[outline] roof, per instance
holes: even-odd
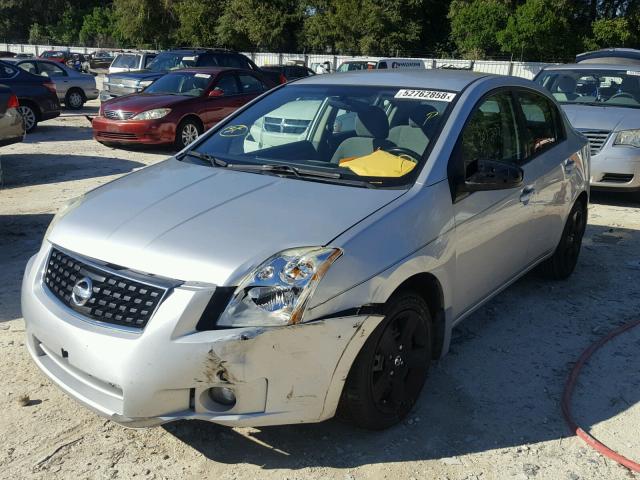
[[[608,63],[577,63],[573,64],[566,64],[550,66],[544,68],[545,71],[562,70],[629,70],[640,71],[640,66],[636,64],[628,64],[618,63],[614,64]]]
[[[242,70],[237,68],[225,67],[207,66],[205,67],[193,67],[181,69],[174,70],[167,72],[167,74],[178,73],[203,73],[213,75],[215,75],[224,71],[231,71]]]
[[[576,62],[591,62],[598,63],[600,60],[603,63],[617,62],[626,63],[626,61],[636,64],[640,63],[640,50],[628,48],[607,48],[594,51],[586,52],[576,55]]]
[[[379,86],[383,85],[413,88],[430,88],[454,91],[461,91],[467,86],[480,78],[488,76],[487,74],[466,71],[454,70],[422,69],[394,69],[390,70],[361,70],[336,74],[325,74],[312,76],[297,80],[295,84],[353,85],[372,86]]]

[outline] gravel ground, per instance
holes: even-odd
[[[370,433],[331,421],[320,424],[262,428],[227,428],[202,422],[180,422],[148,430],[128,430],[101,418],[78,406],[49,382],[28,358],[19,303],[19,287],[26,259],[36,251],[52,215],[67,200],[101,184],[167,157],[168,150],[114,150],[93,142],[89,123],[82,114],[98,111],[94,101],[80,114],[64,114],[61,118],[43,123],[24,143],[3,148],[0,155],[5,181],[0,197],[0,406],[0,478],[96,478],[327,479],[530,479],[640,479],[640,475],[632,473],[592,451],[582,441],[568,434],[558,405],[568,370],[584,348],[615,326],[638,317],[640,313],[640,205],[621,195],[594,195],[585,243],[577,270],[568,282],[549,283],[531,273],[477,312],[455,331],[451,354],[436,364],[415,410],[404,424],[383,432]],[[640,327],[598,351],[583,373],[575,393],[574,410],[576,420],[614,448],[640,461],[640,356]]]

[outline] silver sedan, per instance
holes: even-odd
[[[81,109],[86,101],[98,98],[99,92],[96,86],[95,76],[79,72],[60,63],[51,61],[36,59],[19,59],[15,58],[5,60],[15,65],[32,74],[44,76],[51,78],[54,82],[59,100],[64,103],[67,108],[76,110]]]
[[[391,426],[407,415],[419,396],[433,360],[448,352],[453,327],[493,296],[539,264],[551,279],[567,279],[577,263],[586,224],[589,193],[589,152],[586,139],[575,132],[551,95],[528,80],[443,70],[390,70],[313,76],[271,90],[219,123],[174,157],[103,186],[71,202],[53,219],[39,252],[28,262],[22,288],[22,309],[27,328],[27,345],[33,360],[50,379],[85,406],[117,422],[139,428],[180,419],[201,419],[227,425],[250,426],[323,421],[340,411],[355,424],[374,430]],[[259,142],[262,131],[280,134],[277,141]],[[222,92],[233,96],[233,81]],[[339,118],[355,117],[348,125]]]

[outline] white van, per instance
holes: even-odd
[[[412,58],[385,58],[379,60],[376,66],[376,69],[422,69],[426,68],[423,60]]]

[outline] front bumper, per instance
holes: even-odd
[[[640,190],[640,149],[634,147],[618,146],[613,146],[609,144],[612,142],[611,137],[606,145],[598,154],[591,156],[591,188],[595,190],[600,190],[623,191],[631,192]]]
[[[172,122],[168,122],[165,118],[157,120],[111,120],[100,116],[93,119],[92,124],[94,139],[100,142],[107,143],[138,144],[169,144],[174,142],[175,138],[175,131],[176,125]]]
[[[160,306],[144,330],[139,332],[92,322],[59,302],[42,284],[43,265],[48,255],[48,248],[44,248],[28,262],[22,288],[22,308],[26,326],[28,351],[39,368],[62,389],[85,406],[118,423],[133,427],[146,427],[181,419],[199,419],[232,426],[256,426],[320,421],[332,417],[335,413],[345,380],[354,359],[369,335],[383,318],[378,316],[358,316],[334,318],[287,327],[229,329],[197,332],[194,328],[215,287],[185,284],[173,290]],[[230,408],[212,401],[207,389],[223,385],[234,390],[238,402]]]

